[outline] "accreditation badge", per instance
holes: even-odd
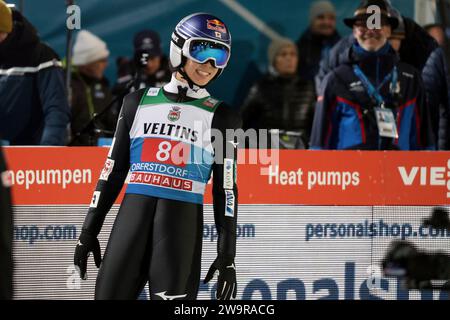
[[[380,137],[394,138],[398,139],[398,132],[396,124],[394,115],[391,109],[383,108],[375,108],[375,113]]]

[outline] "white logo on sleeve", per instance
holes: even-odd
[[[115,161],[111,159],[108,158],[105,163],[104,168],[103,168],[100,176],[100,180],[103,180],[108,181],[109,176],[113,170]]]
[[[100,191],[94,191],[90,206],[90,208],[97,208],[97,207],[101,193]]]
[[[233,189],[234,179],[234,160],[232,159],[225,158],[224,161],[223,188],[226,189]]]
[[[225,216],[230,217],[234,217],[235,198],[235,196],[233,190],[225,190]]]
[[[233,262],[232,264],[226,267],[227,268],[233,269],[236,270],[235,265]]]

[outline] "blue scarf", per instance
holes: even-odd
[[[361,47],[357,41],[356,39],[353,45],[354,52],[363,59],[371,57],[375,57],[384,55],[388,54],[391,48],[389,41],[386,41],[385,45],[382,47],[377,51],[368,51]]]

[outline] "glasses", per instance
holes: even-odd
[[[192,38],[187,40],[183,46],[183,52],[185,52],[186,56],[191,59],[198,63],[204,63],[209,60],[213,60],[216,68],[222,69],[226,67],[230,57],[230,47],[224,44],[210,41],[210,40]]]
[[[367,20],[356,20],[354,24],[355,27],[361,30],[368,29],[369,29]],[[390,25],[389,22],[390,21],[386,18],[382,17],[380,21],[381,27],[387,26]],[[379,28],[374,28],[376,29],[370,29],[373,30],[379,30]]]

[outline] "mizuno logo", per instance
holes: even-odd
[[[172,300],[184,298],[188,295],[187,294],[181,295],[166,295],[167,290],[163,292],[156,293],[154,294],[160,297],[164,300]]]
[[[78,246],[82,246],[83,245],[80,240],[78,240],[77,245]]]
[[[232,269],[236,270],[235,265],[233,262],[232,264],[226,267],[227,269],[230,268],[228,269]]]

